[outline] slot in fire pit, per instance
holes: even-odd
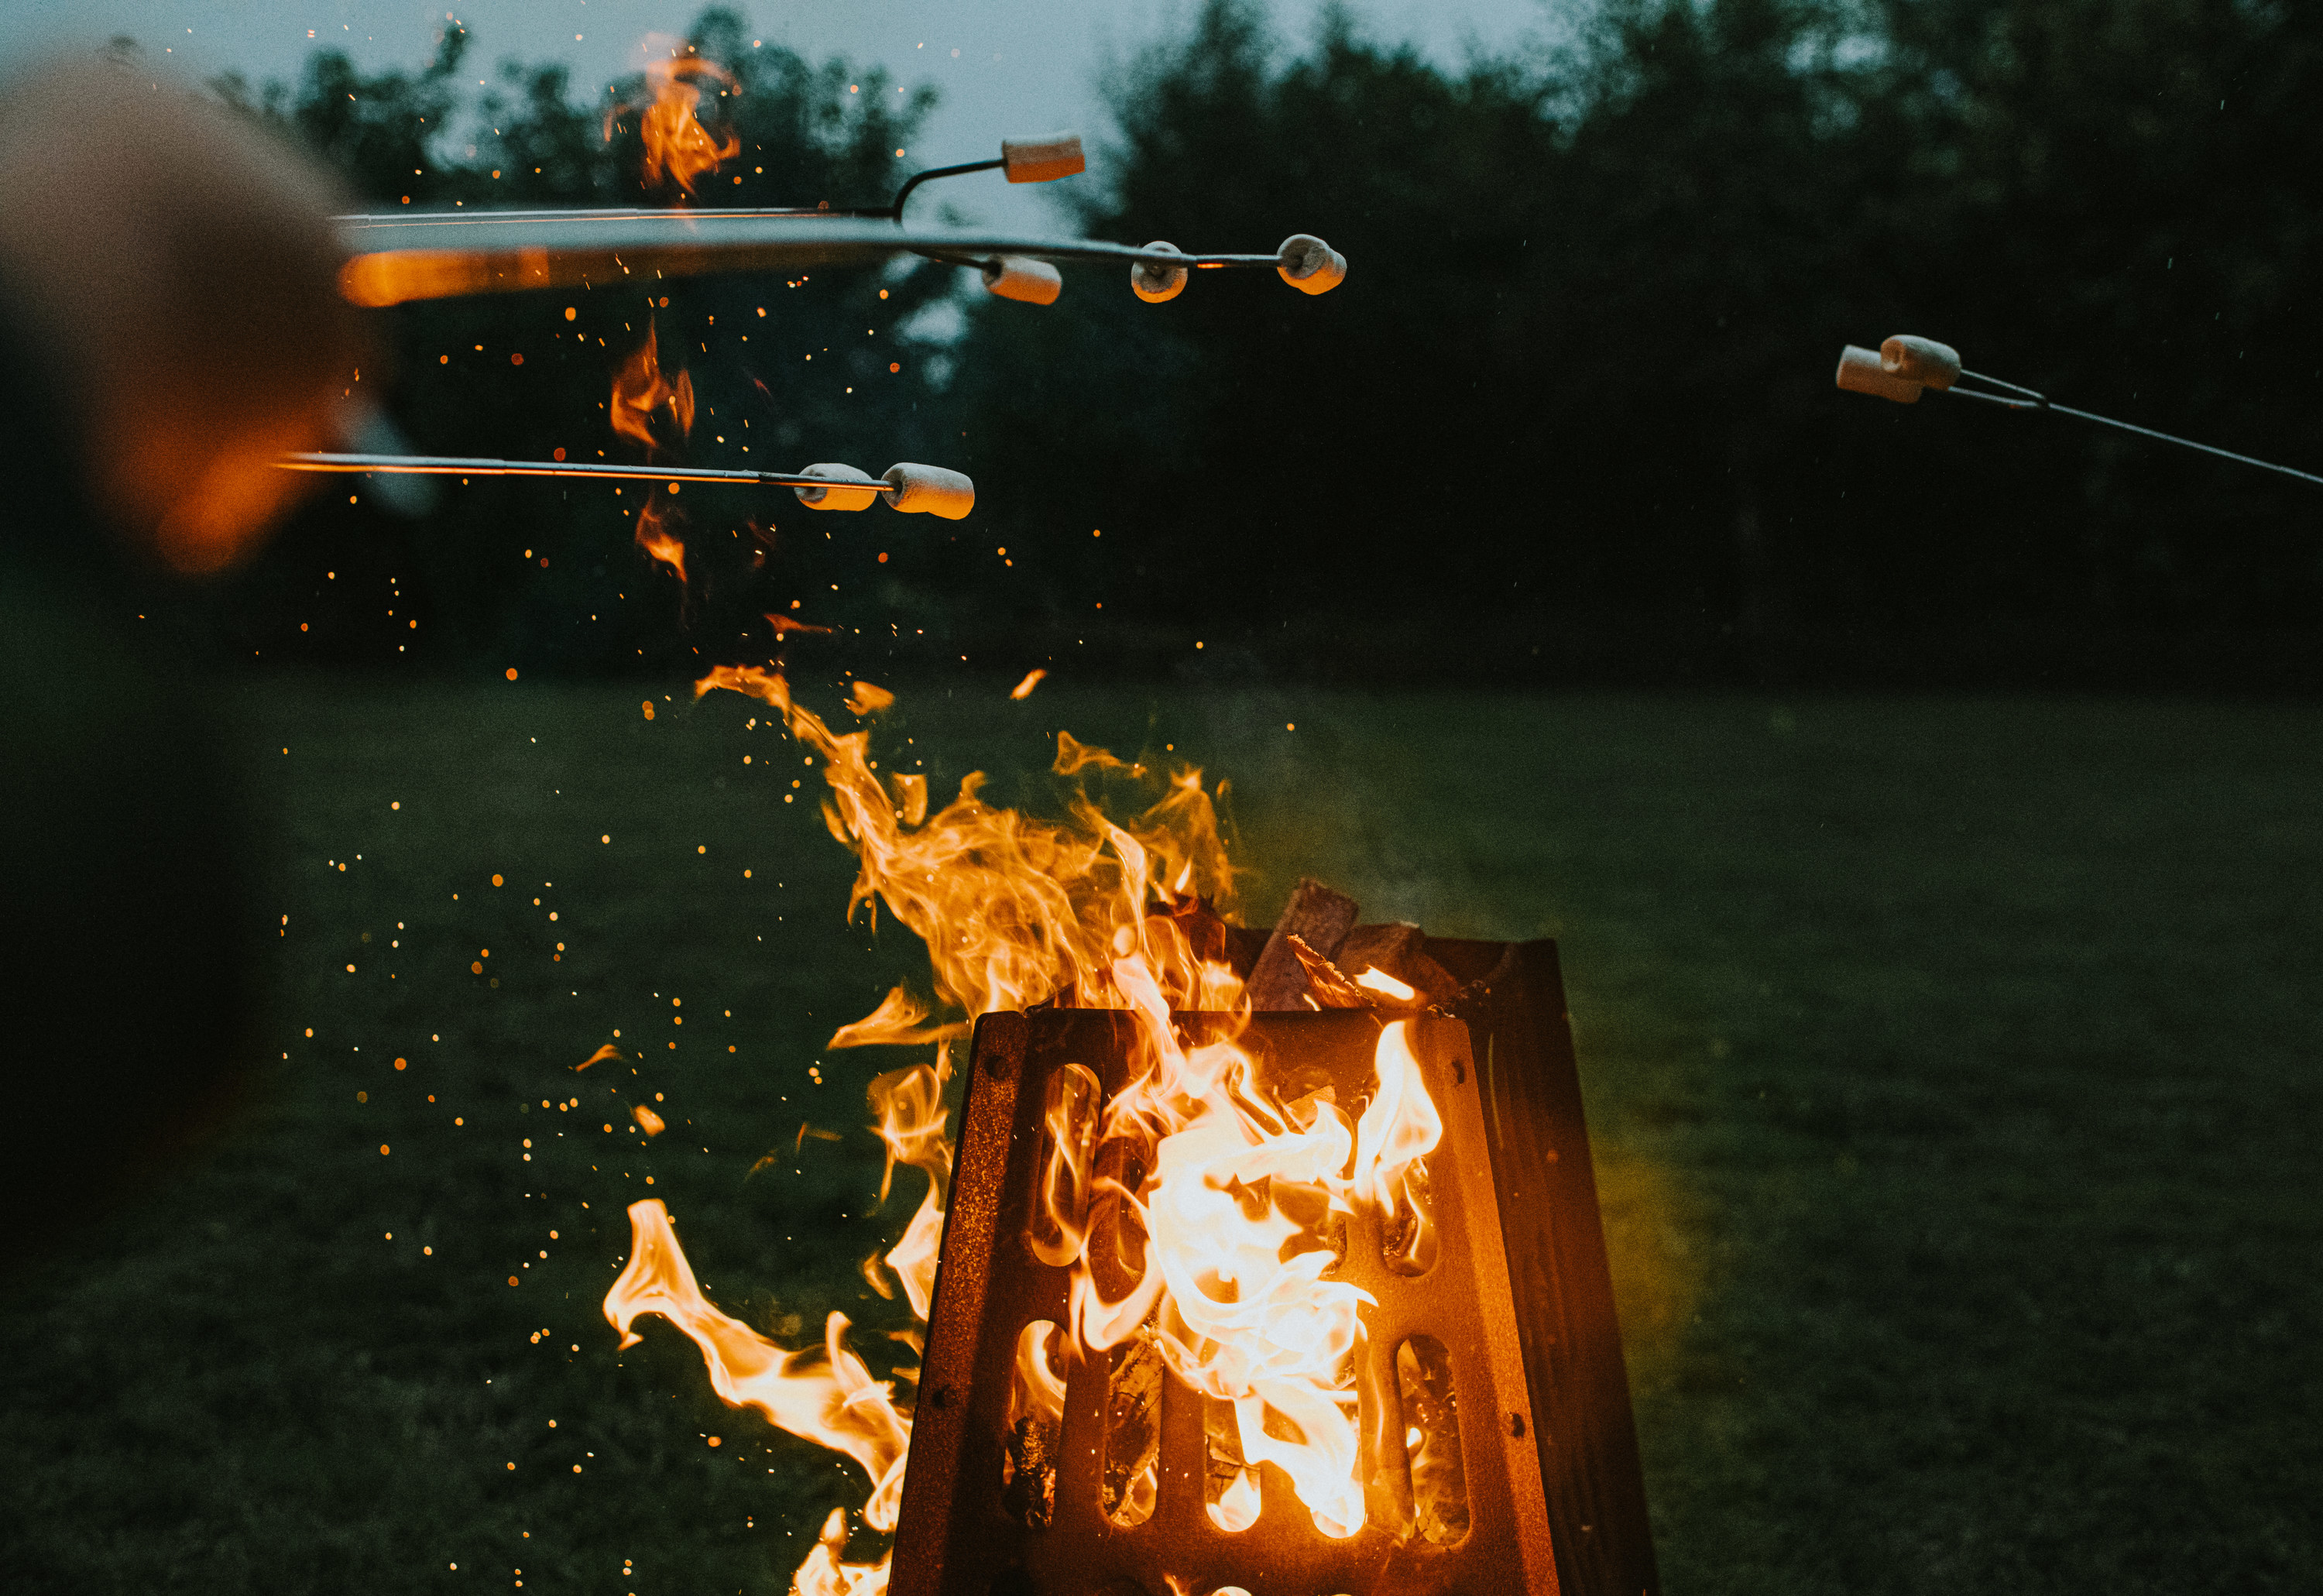
[[[1334,1217],[1327,1276],[1369,1293],[1354,1358],[1363,1524],[1352,1535],[1327,1536],[1281,1468],[1244,1460],[1228,1405],[1173,1376],[1149,1340],[1134,1336],[1098,1355],[1072,1355],[1074,1307],[1053,1213],[1085,1221],[1097,1275],[1120,1269],[1119,1227],[1140,1222],[1112,1184],[1134,1191],[1145,1177],[1096,1135],[1101,1105],[1129,1082],[1138,1020],[1125,1010],[1058,1009],[987,1014],[976,1030],[959,1156],[895,1544],[894,1596],[1202,1596],[1229,1586],[1263,1596],[1473,1591],[1651,1592],[1657,1589],[1630,1404],[1555,946],[1426,940],[1424,952],[1464,986],[1445,1013],[1346,1008],[1254,1014],[1237,1040],[1285,1104],[1322,1089],[1350,1109],[1370,1097],[1383,1032],[1397,1026],[1444,1126],[1427,1164],[1428,1246],[1370,1210]],[[1180,1013],[1171,1020],[1189,1047],[1222,1031],[1224,1015]]]

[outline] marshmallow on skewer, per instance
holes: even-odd
[[[902,462],[891,467],[882,479],[886,485],[880,495],[892,509],[904,513],[930,513],[947,519],[961,519],[974,509],[975,491],[971,480],[966,474],[944,468]]]
[[[1044,183],[1080,173],[1087,169],[1079,135],[1070,131],[1017,139],[1002,140],[1002,162],[1005,179],[1011,183]]]
[[[822,510],[862,510],[868,509],[883,490],[879,480],[854,466],[835,463],[819,463],[806,466],[797,474],[829,479],[834,485],[828,487],[797,487],[794,490],[800,501],[808,508]],[[858,489],[853,483],[868,484]]]
[[[1839,388],[1907,404],[1915,403],[1923,391],[1923,382],[1896,375],[1884,369],[1879,353],[1852,344],[1844,347],[1835,378]]]
[[[1184,289],[1189,275],[1189,268],[1181,264],[1165,265],[1139,260],[1132,264],[1131,281],[1134,292],[1140,299],[1149,303],[1161,303],[1173,298]],[[1146,250],[1163,251],[1174,254],[1182,252],[1173,243],[1157,240],[1143,245]]]
[[[981,268],[986,290],[997,297],[1040,305],[1052,304],[1061,292],[1061,275],[1055,266],[1041,261],[1017,256],[1003,256],[986,261]]]
[[[1888,374],[1940,390],[1950,389],[1961,374],[1961,362],[1958,352],[1947,344],[1915,335],[1899,335],[1886,338],[1879,351],[1881,369]]]
[[[1287,283],[1311,296],[1330,291],[1344,280],[1346,271],[1346,260],[1322,240],[1310,234],[1295,234],[1284,240],[1278,249],[1278,272]]]

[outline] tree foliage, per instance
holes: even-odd
[[[732,423],[750,418],[755,463],[922,457],[970,470],[981,492],[972,521],[897,530],[739,501],[699,511],[689,536],[740,564],[682,600],[626,546],[631,504],[537,486],[464,489],[445,515],[409,527],[334,508],[271,562],[280,589],[244,605],[245,627],[286,646],[316,557],[381,563],[443,620],[435,647],[609,665],[758,648],[749,615],[793,600],[891,648],[1019,666],[1270,671],[1348,678],[2315,683],[2323,566],[2311,488],[2126,436],[1933,397],[1908,409],[1833,391],[1838,348],[1912,330],[1957,344],[1970,364],[2090,408],[2299,465],[2323,462],[2306,392],[2319,371],[2309,296],[2323,214],[2312,188],[2323,21],[2270,0],[1602,0],[1572,42],[1445,69],[1327,13],[1312,38],[1286,46],[1253,0],[1207,0],[1180,34],[1123,63],[1106,84],[1117,126],[1067,194],[1067,221],[1106,238],[1244,252],[1317,232],[1353,262],[1342,289],[1311,299],[1260,273],[1200,272],[1180,299],[1148,307],[1106,272],[1075,271],[1050,308],[969,296],[958,341],[908,339],[912,319],[966,280],[944,267],[785,284],[719,278],[637,295],[521,296],[395,311],[396,414],[421,446],[473,454],[601,449],[611,366],[650,326],[691,358],[708,412],[691,457],[743,464]],[[583,104],[560,68],[509,65],[473,100],[464,33],[450,30],[424,70],[363,78],[342,56],[317,55],[296,89],[225,90],[336,162],[370,206],[673,203],[644,182],[626,82]],[[744,148],[710,180],[721,203],[850,203],[885,197],[932,92],[753,45],[737,14],[710,11],[688,37],[732,77],[712,109]],[[331,633],[375,658],[391,632],[347,621]],[[742,517],[782,513],[770,559]],[[708,333],[743,323],[752,353]]]
[[[1274,46],[1246,0],[1211,0],[1186,37],[1143,57],[1113,85],[1122,134],[1085,221],[1102,235],[1209,248],[1263,247],[1293,228],[1326,235],[1354,262],[1345,286],[1319,302],[1218,273],[1159,308],[1079,280],[1037,328],[1018,306],[983,307],[961,357],[996,513],[1018,544],[1049,534],[1081,556],[1066,594],[1100,587],[1118,647],[1231,644],[1265,668],[1369,676],[2310,683],[2323,604],[2312,489],[2133,439],[1933,398],[1908,410],[1833,391],[1838,349],[1910,330],[1955,342],[1981,368],[2098,410],[2299,464],[2323,461],[2305,390],[2311,310],[2297,291],[2322,218],[2300,159],[2318,137],[2300,97],[2320,85],[2314,20],[2284,7],[2168,0],[1897,0],[1870,7],[1769,0],[1608,0],[1575,47],[1447,74],[1332,21],[1296,54]],[[1011,491],[1037,477],[1079,484],[1072,500]],[[1071,536],[1102,524],[1104,557]]]

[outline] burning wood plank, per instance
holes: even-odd
[[[1407,922],[1354,926],[1334,954],[1333,962],[1371,994],[1370,1001],[1409,1001],[1391,991],[1382,991],[1379,984],[1364,980],[1367,971],[1377,972],[1412,990],[1421,1001],[1441,1004],[1453,1002],[1462,985],[1425,951],[1426,938],[1419,926]]]
[[[1312,879],[1300,878],[1248,979],[1247,993],[1254,1013],[1303,1009],[1312,986],[1306,967],[1290,943],[1295,936],[1310,953],[1328,961],[1356,922],[1358,910],[1354,901]]]

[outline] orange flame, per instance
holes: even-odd
[[[931,815],[923,778],[884,784],[869,757],[871,731],[834,732],[770,669],[718,665],[696,684],[697,696],[725,687],[766,702],[822,765],[825,824],[859,859],[849,911],[883,906],[928,946],[932,1003],[899,986],[830,1046],[936,1044],[935,1060],[879,1076],[869,1096],[888,1158],[883,1201],[898,1163],[922,1169],[929,1184],[904,1234],[883,1261],[924,1325],[952,1162],[942,1100],[953,1042],[975,1015],[1042,1003],[1127,1010],[1135,1017],[1129,1085],[1106,1103],[1086,1069],[1052,1081],[1042,1217],[1029,1239],[1040,1257],[1071,1271],[1070,1322],[1020,1343],[1011,1396],[1011,1481],[1062,1407],[1057,1357],[1097,1354],[1137,1338],[1209,1402],[1216,1523],[1239,1529],[1259,1514],[1258,1467],[1281,1467],[1324,1535],[1348,1537],[1367,1521],[1355,1369],[1369,1294],[1334,1275],[1351,1214],[1374,1215],[1392,1266],[1423,1264],[1433,1246],[1426,1161],[1443,1132],[1400,1020],[1385,1026],[1374,1053],[1375,1086],[1357,1113],[1318,1093],[1287,1104],[1272,1096],[1237,1036],[1248,1003],[1207,900],[1230,901],[1234,877],[1198,770],[1171,774],[1159,801],[1126,822],[1108,817],[1087,784],[1153,779],[1143,767],[1060,735],[1054,770],[1082,781],[1060,822],[987,805],[978,775]],[[611,1296],[607,1311],[623,1329],[638,1312],[666,1311],[711,1357],[712,1382],[729,1402],[755,1402],[787,1429],[804,1410],[874,1477],[866,1525],[892,1527],[896,1490],[870,1439],[909,1430],[879,1386],[862,1432],[820,1418],[826,1389],[872,1390],[833,1316],[823,1354],[781,1353],[700,1303],[673,1236],[639,1225],[638,1256],[622,1276],[677,1280],[657,1296]],[[845,1564],[846,1518],[835,1514],[796,1579],[802,1591],[858,1596],[884,1587],[886,1565]],[[1308,951],[1336,1003],[1409,997],[1400,981],[1354,982]],[[1173,1010],[1224,1011],[1225,1033],[1194,1044],[1172,1025]],[[858,683],[856,714],[885,710],[893,695]],[[879,1259],[865,1275],[888,1295]]]
[[[967,1034],[965,1024],[927,1026],[928,1009],[900,986],[891,990],[871,1014],[840,1027],[825,1044],[827,1050],[878,1045],[914,1045],[944,1041]]]
[[[1198,958],[1181,926],[1169,913],[1148,913],[1150,898],[1170,906],[1231,898],[1232,878],[1211,798],[1195,769],[1177,773],[1162,800],[1127,826],[1115,824],[1087,795],[1075,800],[1067,823],[1048,822],[983,803],[980,773],[963,779],[958,796],[936,813],[912,823],[868,760],[869,732],[833,733],[821,718],[794,702],[785,678],[759,667],[721,665],[696,683],[697,696],[722,687],[757,697],[783,713],[793,737],[823,761],[825,824],[860,860],[849,912],[880,903],[929,947],[937,1001],[964,1017],[1026,1006],[1070,993],[1076,1007],[1129,1007],[1116,979],[1117,960],[1152,971],[1174,1007],[1230,1007],[1238,983],[1222,959]],[[1057,770],[1143,771],[1062,736]]]
[[[658,564],[672,571],[682,584],[686,579],[684,546],[673,528],[675,514],[663,509],[656,494],[649,494],[638,515],[634,534],[635,545]],[[652,712],[648,704],[646,717],[650,719]]]
[[[888,1587],[889,1557],[885,1554],[871,1564],[849,1564],[843,1556],[849,1537],[846,1509],[835,1507],[827,1518],[815,1546],[794,1574],[792,1588],[796,1596],[877,1596]]]
[[[873,1081],[868,1096],[879,1118],[875,1127],[886,1146],[887,1157],[880,1194],[881,1203],[888,1197],[895,1166],[900,1162],[920,1169],[929,1177],[928,1188],[904,1236],[884,1260],[897,1278],[917,1321],[927,1320],[941,1234],[947,1190],[951,1170],[952,1147],[945,1133],[947,1114],[941,1099],[950,1076],[949,1044],[939,1044],[935,1067],[917,1066],[883,1075]]]
[[[656,324],[650,317],[647,334],[642,344],[626,359],[613,379],[608,413],[615,433],[641,444],[650,454],[663,446],[651,427],[654,416],[666,408],[676,424],[681,439],[689,435],[696,404],[689,372],[682,369],[673,382],[666,380],[658,364]]]
[[[640,111],[639,131],[644,149],[643,181],[649,188],[667,178],[687,195],[693,194],[695,181],[739,152],[739,139],[730,130],[715,135],[698,118],[703,92],[697,79],[719,86],[721,93],[733,89],[736,79],[724,68],[693,52],[694,47],[665,34],[648,34],[643,47],[648,57],[645,70],[649,100],[615,105],[608,111],[602,130],[610,143],[622,112]]]
[[[629,1206],[633,1254],[605,1298],[604,1311],[626,1348],[640,1341],[632,1326],[638,1317],[658,1313],[695,1343],[705,1358],[713,1389],[730,1406],[757,1408],[778,1427],[846,1454],[864,1469],[874,1488],[862,1517],[874,1529],[893,1529],[900,1492],[911,1423],[895,1408],[890,1386],[875,1379],[845,1344],[849,1320],[836,1311],[829,1316],[822,1346],[789,1353],[720,1311],[702,1296],[660,1199],[646,1199]]]

